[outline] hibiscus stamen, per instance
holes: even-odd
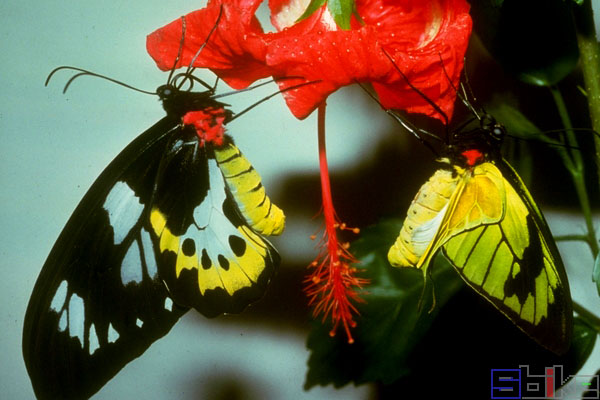
[[[352,266],[358,262],[349,251],[349,242],[338,242],[337,231],[349,230],[358,234],[358,228],[350,228],[344,223],[338,220],[333,206],[326,155],[325,136],[325,102],[318,109],[319,156],[320,164],[323,211],[325,223],[325,229],[320,239],[319,246],[320,250],[316,259],[308,266],[315,269],[305,280],[306,285],[305,290],[310,299],[309,304],[314,306],[313,312],[315,316],[322,314],[324,322],[330,316],[333,324],[330,335],[334,336],[341,322],[350,343],[354,342],[350,330],[356,326],[354,315],[359,313],[352,302],[363,302],[356,290],[367,284],[367,280],[355,276],[357,269]]]

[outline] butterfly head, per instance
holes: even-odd
[[[450,142],[447,149],[449,156],[453,163],[468,168],[490,160],[496,159],[499,155],[500,148],[506,132],[504,126],[496,121],[494,117],[486,113],[477,118],[473,118],[470,123],[465,124],[462,129],[457,130],[450,135]],[[471,124],[479,121],[479,126]]]
[[[170,84],[164,84],[166,85],[162,85],[157,88],[156,93],[159,97],[160,100],[164,102],[164,101],[169,99],[174,96],[175,93],[179,91],[177,88]]]
[[[504,126],[495,120],[495,118],[491,115],[486,113],[481,116],[480,125],[481,129],[491,145],[496,147],[500,146],[506,134],[506,131]]]

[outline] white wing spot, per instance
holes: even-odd
[[[124,285],[126,285],[131,282],[137,283],[141,283],[143,278],[142,268],[141,261],[141,256],[138,242],[134,241],[128,250],[125,256],[122,261],[121,268],[121,280]]]
[[[68,327],[70,336],[78,338],[83,348],[84,340],[84,329],[85,313],[84,302],[81,297],[74,293],[71,297],[69,302],[68,313]]]
[[[209,183],[209,190],[207,196],[208,198],[195,208],[193,214],[194,220],[197,226],[202,229],[209,225],[214,207],[221,207],[226,198],[226,192],[224,179],[215,159],[208,159]],[[219,213],[223,212],[219,209],[218,209]]]
[[[223,213],[223,204],[227,198],[225,181],[216,160],[208,159],[209,177],[209,190],[206,199],[194,209],[193,213],[195,224],[191,224],[185,234],[181,238],[181,242],[185,239],[190,238],[197,243],[211,243],[211,246],[206,247],[207,254],[210,260],[217,265],[219,254],[231,260],[236,258],[227,240],[230,236],[235,235],[239,236],[239,232],[231,223]]]
[[[142,328],[144,323],[143,322],[143,321],[138,318],[136,320],[136,326],[139,326],[137,327]]]
[[[165,298],[164,308],[169,311],[172,311],[173,301],[168,297]]]
[[[144,207],[135,193],[125,182],[119,181],[113,187],[107,197],[103,206],[109,216],[109,220],[114,232],[114,245],[120,244],[131,230],[140,217]]]
[[[65,280],[63,280],[57,289],[50,306],[50,308],[58,313],[60,313],[63,308],[65,303],[68,290],[68,282]]]
[[[108,335],[108,342],[113,343],[117,341],[120,336],[118,332],[116,331],[112,325],[112,323],[109,324]]]
[[[141,232],[142,242],[142,246],[146,263],[148,276],[153,279],[157,276],[158,272],[157,271],[157,266],[152,243],[150,235],[144,228]]]
[[[67,314],[63,311],[61,314],[58,327],[59,329],[59,331],[63,332],[67,329],[68,323],[67,318]]]
[[[96,329],[94,324],[92,324],[90,328],[89,335],[89,354],[92,355],[99,347],[100,349],[99,341],[97,335]]]

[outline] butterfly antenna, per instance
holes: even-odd
[[[547,134],[550,133],[550,134],[555,133],[562,133],[566,131],[579,132],[590,132],[594,134],[596,136],[600,138],[600,134],[598,132],[591,128],[562,128],[564,129],[560,129],[546,130],[541,133]]]
[[[99,74],[94,72],[79,68],[70,66],[61,66],[54,69],[48,76],[45,82],[46,87],[49,83],[49,82],[55,73],[60,70],[66,69],[79,72],[69,79],[66,84],[62,92],[65,93],[73,81],[78,78],[85,75],[101,78],[122,86],[142,93],[147,94],[155,95],[156,93],[137,88],[117,80],[104,75]]]
[[[296,78],[296,79],[301,77],[294,77],[290,76],[290,77],[279,78],[277,79],[273,79],[254,85],[243,89],[235,90],[212,96],[212,99],[216,99],[233,95],[244,92],[253,90],[271,83],[278,82],[283,80]],[[216,87],[216,82],[214,87],[215,89]],[[284,91],[287,90],[286,88]],[[302,85],[306,83],[301,84]],[[218,78],[217,81],[218,83]]]
[[[306,82],[296,85],[291,86],[287,88],[277,91],[265,97],[246,108],[240,112],[235,114],[230,120],[229,123],[259,105],[275,96],[281,93],[285,93],[285,92],[300,88],[301,87],[321,82],[321,80],[312,81]],[[256,87],[261,86],[265,84],[271,82],[267,82],[262,84],[256,86]],[[251,90],[249,88],[245,90]]]
[[[419,89],[411,83],[406,75],[402,72],[393,59],[386,50],[382,48],[383,52],[386,56],[392,63],[397,72],[401,75],[409,87],[419,94],[435,111],[439,113],[444,120],[446,127],[449,123],[449,119],[447,115],[438,105]]]
[[[167,84],[170,84],[172,80],[174,72],[181,57],[183,49],[185,37],[186,27],[186,23],[185,16],[181,16],[182,24],[182,35],[180,41],[180,45],[175,59],[167,80]]]
[[[186,90],[190,91],[192,90],[195,82],[199,83],[206,88],[210,92],[214,94],[215,88],[209,85],[201,79],[197,77],[192,75],[188,75],[185,73],[179,73],[173,77],[172,81],[172,85],[180,89],[186,81],[189,81],[189,86]],[[182,78],[181,84],[177,84],[180,78]]]
[[[466,69],[466,58],[463,59],[463,67],[466,85],[468,89],[469,93],[468,95],[464,85],[461,83],[458,89],[453,83],[452,80],[447,71],[441,55],[441,53],[437,53],[440,59],[440,64],[446,78],[450,85],[453,89],[456,95],[461,101],[466,108],[475,116],[477,120],[481,121],[482,118],[480,113],[479,113],[472,104],[476,102],[476,98],[469,83],[468,75]],[[472,100],[471,102],[469,99],[469,95]],[[484,115],[486,110],[483,110]],[[459,131],[456,128],[455,131]]]
[[[470,80],[466,64],[466,56],[463,60],[464,81],[465,83],[464,85],[460,84],[465,98],[464,103],[466,100],[467,107],[480,119],[481,119],[476,111],[472,105],[477,103],[477,99],[470,83]],[[485,108],[481,107],[484,114],[486,114]],[[472,100],[469,102],[469,95]],[[466,93],[468,89],[468,94]]]
[[[432,144],[425,140],[421,135],[424,135],[432,138],[438,141],[442,140],[436,135],[430,132],[423,129],[417,127],[411,122],[405,119],[400,116],[394,111],[383,106],[383,105],[375,95],[368,90],[365,86],[358,82],[356,82],[380,107],[406,130],[414,136],[418,140],[423,144],[437,157],[440,157],[437,151],[432,145]]]
[[[204,48],[207,44],[210,38],[217,28],[221,18],[223,11],[223,5],[220,5],[219,13],[215,22],[215,23],[208,34],[206,39],[194,56],[189,64],[185,74],[189,76],[195,71],[196,67],[193,67],[193,65],[201,53]],[[215,85],[216,88],[216,82]]]

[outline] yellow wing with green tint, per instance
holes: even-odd
[[[261,234],[278,234],[283,230],[284,222],[283,212],[270,202],[261,183],[259,175],[229,140],[222,146],[199,146],[197,140],[190,143],[177,142],[173,144],[176,148],[162,165],[162,178],[157,185],[155,199],[150,214],[150,225],[157,238],[159,255],[159,274],[167,286],[174,302],[191,307],[210,317],[225,313],[240,313],[248,304],[262,296],[279,260],[277,252]],[[172,166],[178,169],[171,171]]]
[[[557,353],[564,353],[570,344],[572,313],[567,278],[559,255],[546,223],[526,188],[516,173],[506,162],[501,161],[502,172],[494,163],[486,162],[466,170],[455,166],[453,171],[439,170],[422,188],[409,209],[408,217],[396,242],[391,248],[388,256],[392,265],[422,268],[425,274],[433,256],[440,249],[468,285],[489,301],[526,333],[545,347]]]
[[[465,230],[454,235],[442,246],[443,253],[469,285],[493,304],[520,328],[545,347],[559,354],[566,351],[570,343],[572,324],[571,300],[567,278],[559,255],[546,223],[526,188],[512,168],[504,162],[503,175],[492,163],[485,163],[493,174],[503,176],[503,190],[505,194],[505,214],[501,221],[491,224],[483,224],[473,229]],[[461,202],[469,201],[461,198]]]
[[[394,267],[417,267],[426,271],[432,258],[443,244],[451,237],[462,231],[471,229],[482,224],[493,224],[501,220],[504,214],[505,196],[500,171],[490,163],[478,165],[472,172],[455,166],[453,170],[439,169],[418,192],[409,209],[407,217],[400,234],[388,254],[388,259]]]

